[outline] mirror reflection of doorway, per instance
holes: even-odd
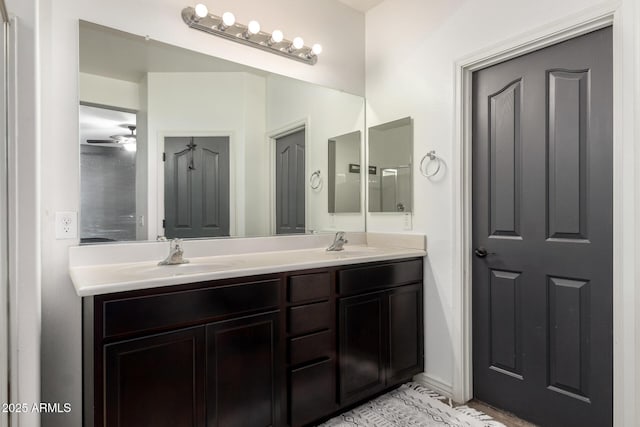
[[[276,138],[276,193],[275,207],[276,211],[276,234],[286,234],[305,233],[306,229],[305,224],[305,129],[303,128],[291,133]]]
[[[189,238],[230,236],[230,170],[229,137],[165,137],[164,169],[165,183],[165,214],[163,226],[166,238]]]
[[[104,105],[89,104],[81,102],[79,109],[80,139],[81,204],[80,209],[80,243],[91,243],[136,240],[140,225],[136,219],[143,213],[137,199],[137,164],[138,160],[136,126],[137,120],[136,111]]]

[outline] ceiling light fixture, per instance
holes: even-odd
[[[292,59],[312,65],[316,63],[319,55],[322,51],[322,47],[319,43],[307,48],[304,44],[304,40],[300,37],[296,37],[291,41],[285,39],[282,30],[275,30],[271,33],[263,32],[258,21],[252,20],[246,26],[237,22],[232,12],[225,12],[221,17],[211,14],[205,4],[198,4],[194,7],[187,7],[182,10],[182,19],[189,27],[266,51]]]

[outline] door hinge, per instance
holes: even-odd
[[[166,160],[166,154],[164,151],[162,154],[162,161],[165,162]]]
[[[166,228],[166,221],[164,218],[162,221],[162,227],[165,228]]]

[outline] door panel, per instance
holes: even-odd
[[[548,108],[547,106],[549,127],[548,142],[549,146],[548,153],[549,174],[548,181],[548,198],[549,238],[586,239],[587,201],[587,182],[586,165],[588,161],[587,131],[590,97],[588,81],[589,75],[588,71],[551,71],[548,76],[549,81]]]
[[[489,308],[490,322],[489,340],[491,344],[490,349],[491,353],[490,358],[491,368],[509,373],[514,377],[522,379],[522,358],[521,354],[522,334],[521,316],[522,312],[521,301],[521,284],[519,280],[520,273],[492,270],[489,284],[490,300]]]
[[[276,234],[305,233],[305,130],[302,129],[291,134],[276,139]]]
[[[549,300],[548,325],[553,325],[549,329],[549,379],[550,387],[584,398],[588,396],[590,341],[590,309],[589,305],[590,283],[585,281],[550,277],[548,283]]]
[[[473,257],[474,397],[546,426],[607,426],[612,424],[612,68],[611,28],[606,28],[473,73],[473,248],[486,248],[486,255]]]
[[[513,160],[520,157],[520,85],[520,81],[516,81],[496,94],[490,97],[490,142],[491,156],[490,171],[491,189],[490,193],[491,201],[490,209],[491,227],[491,236],[519,236],[519,231],[520,163]]]
[[[230,172],[229,137],[166,137],[165,145],[165,236],[169,238],[180,237],[207,237],[228,236],[230,232]]]
[[[226,180],[220,178],[225,175],[222,169],[222,165],[225,159],[221,159],[223,153],[214,151],[205,147],[202,151],[202,164],[203,168],[202,175],[202,213],[203,211],[202,220],[203,227],[208,228],[215,227],[223,221],[222,218],[225,211],[228,211],[228,206],[222,206],[221,200],[224,198],[223,189]]]

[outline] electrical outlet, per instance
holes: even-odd
[[[73,239],[77,238],[78,233],[77,220],[77,212],[56,212],[55,217],[56,239]]]

